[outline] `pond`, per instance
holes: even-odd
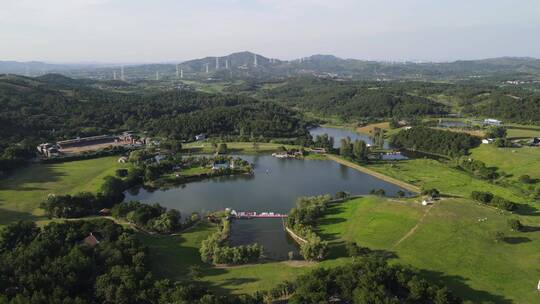
[[[439,120],[438,125],[439,127],[450,128],[461,128],[470,126],[470,124],[468,124],[462,121],[450,120]]]
[[[370,190],[382,188],[389,195],[395,195],[399,187],[337,163],[327,160],[280,159],[267,155],[261,156],[241,155],[240,157],[254,164],[254,176],[223,176],[185,184],[176,188],[151,192],[141,188],[137,194],[127,193],[126,200],[136,200],[148,203],[158,202],[166,207],[177,209],[186,214],[193,212],[205,212],[228,208],[240,211],[274,212],[287,213],[295,204],[296,199],[301,196],[307,196],[323,194],[334,194],[338,191],[343,190],[353,194],[368,194]],[[250,220],[237,220],[232,226],[232,235],[231,240],[233,245],[246,244],[256,241],[265,247],[265,254],[271,258],[280,259],[286,258],[289,251],[296,251],[296,247],[283,230],[283,225],[281,219],[252,219]]]
[[[323,127],[318,127],[308,130],[314,139],[318,135],[329,134],[327,135],[334,138],[334,148],[339,148],[340,144],[340,140],[343,138],[350,137],[352,141],[358,140],[362,140],[368,144],[373,145],[373,141],[368,135],[359,133],[349,130],[337,128]],[[386,139],[383,148],[388,149],[389,145]]]

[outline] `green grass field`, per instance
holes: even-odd
[[[266,153],[266,154],[278,151],[281,146],[288,148],[286,149],[298,148],[298,146],[278,144],[276,143],[258,143],[254,147],[254,144],[250,142],[227,142],[228,153],[243,153],[247,154],[262,153]],[[195,153],[204,153],[209,154],[215,152],[215,149],[210,142],[205,141],[203,142],[196,142],[190,143],[183,145],[183,149],[188,152]]]
[[[530,232],[511,232],[507,227],[506,221],[509,216],[503,215],[495,210],[481,206],[462,199],[445,199],[436,203],[433,207],[426,207],[414,202],[400,202],[373,197],[366,197],[334,205],[325,218],[320,221],[320,230],[323,236],[331,242],[333,256],[338,257],[344,254],[343,244],[347,241],[354,241],[361,245],[373,249],[386,251],[397,256],[392,262],[409,265],[420,269],[424,276],[436,282],[448,285],[458,295],[475,303],[485,302],[506,303],[537,303],[540,299],[536,286],[540,275],[538,265],[540,258],[540,220],[536,217],[522,217],[521,219],[530,228]],[[493,235],[496,231],[503,231],[506,235],[504,241],[496,242]],[[488,218],[480,223],[478,218]]]
[[[472,191],[489,191],[495,194],[516,202],[527,202],[526,198],[522,197],[520,192],[490,183],[473,177],[467,173],[456,169],[451,168],[445,164],[429,159],[414,159],[412,160],[401,161],[394,164],[384,163],[373,164],[366,166],[370,169],[389,176],[423,188],[435,188],[447,195],[451,195],[463,197],[469,197]]]
[[[540,137],[540,130],[533,130],[521,129],[509,128],[511,129],[507,129],[507,137],[512,138],[516,138],[525,137],[529,138],[530,137]]]
[[[222,268],[212,267],[211,265],[202,263],[199,252],[200,243],[211,234],[216,231],[216,227],[207,223],[201,223],[177,236],[151,236],[139,234],[139,239],[150,248],[150,258],[152,271],[160,278],[183,279],[188,274],[190,266],[197,265],[201,267],[202,273],[200,280],[207,282],[213,290],[221,294],[234,293],[253,293],[259,290],[269,289],[286,279],[292,279],[297,275],[308,270],[308,267],[296,267],[292,264],[287,262],[277,262]]]
[[[0,225],[4,225],[14,221],[26,219],[33,220],[43,219],[43,212],[38,208],[40,203],[51,193],[58,194],[66,194],[75,193],[83,191],[96,191],[100,186],[104,177],[108,175],[114,175],[116,169],[128,165],[117,163],[117,157],[105,157],[105,158],[68,162],[56,164],[34,164],[18,169],[15,173],[4,179],[0,180]]]
[[[520,137],[540,137],[540,127],[536,125],[526,125],[510,123],[509,124],[505,124],[505,127],[507,127],[507,137],[511,138]]]
[[[494,166],[507,173],[514,175],[515,178],[525,174],[529,175],[534,178],[540,178],[540,148],[529,147],[515,148],[498,148],[493,145],[482,145],[477,148],[471,150],[471,157],[484,162],[489,166]]]

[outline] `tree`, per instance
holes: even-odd
[[[523,230],[523,226],[519,219],[511,218],[513,219],[508,219],[507,223],[510,229],[514,231],[521,231]]]
[[[498,231],[497,231],[493,233],[493,238],[495,242],[500,242],[504,241],[505,236],[504,232]]]
[[[343,191],[338,191],[337,193],[336,191],[335,198],[338,199],[344,199],[348,197],[350,195],[347,192]]]
[[[432,198],[436,198],[440,197],[440,192],[435,188],[430,188],[428,189],[423,189],[421,193],[423,195],[428,195],[432,197]]]
[[[199,266],[201,265],[191,265],[188,269],[188,275],[191,279],[196,280],[202,277],[202,268]]]
[[[355,160],[359,161],[363,161],[367,159],[368,152],[368,148],[365,142],[360,140],[356,140],[353,144],[352,153],[353,155]]]
[[[382,148],[384,145],[384,131],[382,128],[374,127],[371,132],[371,137],[374,143],[377,147]]]
[[[219,154],[226,154],[228,149],[227,144],[225,143],[220,143],[217,148],[216,152]]]
[[[115,172],[115,175],[118,177],[122,178],[127,176],[128,174],[128,169],[122,168],[121,169],[117,169]]]
[[[385,196],[386,194],[385,190],[381,188],[377,189],[372,189],[370,192],[370,194],[380,196]]]
[[[487,138],[505,138],[507,134],[507,130],[505,127],[501,126],[491,126],[486,130],[485,134]]]
[[[351,141],[349,137],[345,138],[342,138],[340,141],[340,155],[344,157],[350,157],[352,156],[352,152]]]
[[[529,184],[534,183],[534,180],[528,175],[522,175],[519,177],[519,181],[523,183]]]
[[[300,252],[306,260],[317,261],[323,260],[326,256],[328,252],[328,244],[326,241],[322,241],[315,233],[313,233],[306,237],[307,242],[301,244]]]
[[[368,254],[372,251],[368,248],[359,246],[356,242],[350,242],[350,241],[346,243],[346,248],[347,252],[350,257],[354,257]]]
[[[5,252],[22,244],[28,244],[36,237],[40,230],[36,225],[35,222],[29,221],[19,221],[5,227],[4,229],[0,230],[0,253]]]

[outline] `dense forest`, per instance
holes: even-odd
[[[444,114],[448,111],[444,105],[435,102],[427,98],[412,95],[399,88],[386,87],[374,82],[340,82],[326,79],[308,78],[298,78],[275,88],[261,91],[262,98],[276,100],[288,105],[323,115],[334,115],[346,120],[353,118],[360,119],[398,117],[406,117],[424,115]]]
[[[289,303],[297,304],[310,303],[384,303],[388,304],[409,303],[425,303],[442,304],[461,303],[461,301],[452,295],[446,288],[442,288],[420,278],[409,270],[400,266],[389,266],[384,260],[374,255],[363,257],[350,264],[329,269],[318,269],[298,278],[295,292]]]
[[[15,142],[24,138],[51,139],[68,138],[76,136],[94,135],[121,129],[147,130],[152,134],[164,134],[181,139],[188,139],[200,132],[206,132],[212,135],[243,133],[277,137],[292,137],[305,134],[301,120],[291,111],[274,104],[259,102],[250,98],[232,95],[216,95],[190,91],[172,91],[145,95],[117,93],[94,89],[78,85],[67,88],[65,84],[59,86],[58,81],[51,77],[44,78],[51,82],[41,82],[35,79],[0,77],[0,103],[2,107],[0,114],[0,121],[4,127],[0,132],[3,138],[13,138]]]
[[[212,295],[205,287],[197,283],[188,276],[180,283],[174,283],[168,280],[155,280],[148,267],[148,252],[130,232],[108,220],[74,221],[62,223],[51,223],[40,229],[32,222],[18,222],[4,228],[0,233],[0,303],[7,303],[145,303],[257,303],[255,299],[247,296],[231,298]]]
[[[465,109],[472,114],[488,117],[495,117],[509,121],[527,124],[540,123],[540,93],[523,93],[517,96],[509,94],[493,94],[489,101],[484,103],[480,103],[476,106]]]
[[[479,145],[480,143],[480,139],[465,133],[460,133],[434,129],[423,127],[414,127],[407,130],[402,130],[391,138],[390,143],[393,147],[425,152],[441,155],[454,156],[464,155],[468,153],[468,150]]]
[[[40,142],[102,134],[127,130],[145,131],[152,136],[156,135],[183,140],[192,140],[196,134],[205,133],[210,136],[233,135],[242,135],[269,138],[280,138],[303,137],[307,136],[306,123],[295,112],[270,102],[260,102],[252,98],[233,95],[218,95],[189,91],[171,91],[149,94],[134,94],[120,93],[92,88],[85,85],[85,81],[71,79],[58,75],[49,75],[39,78],[31,78],[16,76],[0,76],[0,136],[3,140],[0,144],[0,172],[15,166],[23,160],[34,155],[35,145]]]

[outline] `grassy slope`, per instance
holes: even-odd
[[[489,191],[495,194],[517,202],[524,202],[525,200],[519,193],[515,193],[509,189],[481,180],[474,178],[465,172],[450,168],[446,165],[434,160],[428,159],[415,159],[413,160],[401,161],[395,164],[382,163],[369,165],[368,168],[381,173],[412,184],[420,187],[429,188],[436,188],[446,194],[464,197],[469,197],[471,192],[476,190]]]
[[[507,173],[512,174],[517,178],[522,175],[527,174],[534,178],[540,178],[540,148],[532,148],[528,147],[518,148],[498,148],[493,145],[482,145],[477,148],[471,150],[472,154],[471,157],[475,159],[483,161],[487,166],[494,166]]]
[[[42,218],[42,212],[38,207],[41,201],[45,199],[49,193],[62,194],[75,193],[83,191],[96,191],[102,183],[102,180],[105,176],[114,174],[115,170],[123,165],[117,163],[117,157],[108,157],[96,159],[55,164],[34,164],[20,169],[15,173],[7,178],[0,180],[0,226],[17,220],[26,219],[32,219],[34,220]]]
[[[425,217],[423,216],[429,207],[423,207],[416,203],[401,203],[373,197],[367,197],[348,201],[344,204],[333,206],[328,215],[321,222],[321,231],[325,237],[331,241],[333,256],[339,256],[344,253],[343,242],[352,240],[370,248],[388,251],[396,254],[398,258],[394,262],[406,264],[423,269],[425,275],[433,280],[446,284],[459,295],[475,302],[488,301],[504,303],[510,299],[519,303],[532,303],[540,299],[535,289],[539,273],[537,265],[540,255],[538,243],[540,239],[540,231],[523,233],[510,232],[506,225],[507,217],[492,209],[476,205],[461,199],[446,199],[433,207]],[[506,233],[507,241],[498,243],[493,240],[493,232],[502,230]],[[397,241],[405,235],[419,222],[421,222],[411,235],[396,246]],[[531,221],[526,219],[529,226],[540,228],[540,220]],[[488,218],[486,222],[478,222],[478,218]]]

